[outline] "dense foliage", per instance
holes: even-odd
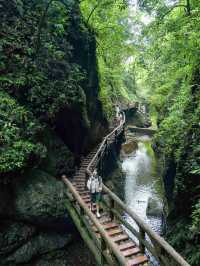
[[[84,15],[86,21],[94,30],[97,42],[97,49],[98,63],[100,75],[100,79],[101,99],[104,105],[105,111],[109,118],[112,113],[112,103],[123,101],[127,102],[136,98],[136,87],[134,81],[133,68],[130,69],[127,61],[134,52],[134,47],[131,43],[132,38],[133,38],[131,30],[131,15],[127,7],[128,1],[114,0],[107,1],[107,0],[86,0],[81,2],[81,9]]]
[[[0,136],[1,147],[0,160],[0,173],[15,172],[21,168],[32,165],[35,161],[37,162],[45,156],[46,150],[44,146],[37,141],[37,136],[39,136],[41,129],[41,127],[29,112],[23,107],[17,104],[18,103],[8,95],[4,93],[0,93]]]
[[[0,102],[1,114],[0,134],[2,144],[0,148],[0,171],[6,174],[13,171],[23,169],[29,161],[29,166],[37,164],[45,157],[45,154],[48,149],[44,143],[45,135],[48,128],[56,129],[58,134],[60,129],[57,125],[60,118],[63,112],[67,112],[66,117],[66,121],[63,121],[63,126],[73,129],[69,124],[65,125],[70,118],[67,117],[76,116],[77,122],[77,127],[88,128],[91,121],[88,115],[94,100],[93,116],[97,115],[97,111],[101,114],[101,105],[97,110],[96,103],[98,95],[98,80],[95,63],[95,42],[91,30],[87,28],[81,16],[79,8],[78,1],[49,1],[45,0],[21,1],[8,0],[0,3],[0,88],[1,98]],[[93,66],[89,67],[90,60],[92,60]],[[67,133],[66,137],[62,140],[67,143]],[[93,74],[89,73],[91,68]],[[73,146],[69,148],[73,151]],[[89,102],[86,102],[88,96]]]
[[[168,238],[175,247],[186,256],[191,265],[198,266],[200,258],[200,115],[200,0],[126,0],[33,0],[8,0],[0,2],[0,167],[1,176],[12,176],[34,167],[38,167],[55,174],[70,172],[73,167],[73,157],[69,149],[78,155],[82,152],[78,147],[84,144],[88,133],[97,120],[105,122],[101,108],[101,101],[108,119],[113,114],[113,103],[145,99],[151,106],[151,111],[157,118],[158,132],[155,138],[155,143],[165,159],[166,172],[164,178],[169,206],[169,225]]]

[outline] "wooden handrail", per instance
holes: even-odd
[[[130,225],[123,219],[122,215],[117,212],[117,210],[113,209],[113,214],[117,220],[118,218],[126,228],[135,234],[135,235],[139,241],[140,250],[145,253],[145,248],[160,261],[161,265],[171,265],[190,266],[184,259],[184,258],[177,253],[173,247],[168,244],[165,240],[152,230],[150,226],[143,221],[134,211],[124,204],[124,202],[117,196],[107,187],[103,184],[103,191],[110,197],[113,207],[116,206],[120,207],[121,210],[132,218],[139,227],[139,232],[134,229],[130,228]],[[103,227],[93,213],[89,209],[80,196],[70,181],[64,176],[62,176],[63,181],[64,181],[73,197],[85,214],[89,217],[92,222],[96,227],[101,237],[101,239],[105,244],[105,248],[110,250],[117,260],[120,265],[127,265],[127,261],[120,251],[117,245],[112,241]],[[113,135],[118,136],[123,128],[125,123],[125,115],[123,112],[123,119],[121,123],[110,133],[105,137],[101,144],[99,148],[90,162],[86,170],[86,174],[91,175],[92,173],[92,167],[96,166],[98,162],[98,158],[102,156],[105,150],[105,146]],[[151,241],[151,243],[145,239],[145,234],[147,234]]]
[[[125,212],[134,220],[139,227],[140,228],[149,236],[151,240],[155,241],[158,245],[160,247],[172,258],[178,265],[185,266],[190,266],[175,250],[174,248],[167,243],[164,239],[154,232],[148,224],[147,224],[134,212],[119,199],[119,197],[114,194],[109,188],[104,185],[103,186],[103,191],[108,194],[115,203]]]
[[[79,205],[84,211],[85,213],[91,220],[96,227],[101,236],[109,248],[110,248],[114,255],[117,259],[121,266],[122,265],[127,265],[127,262],[125,258],[121,253],[119,249],[116,244],[112,241],[103,227],[95,216],[89,209],[84,202],[69,180],[64,176],[62,176],[62,179],[68,188],[70,192],[73,196]]]
[[[114,129],[114,130],[105,137],[96,153],[89,164],[86,170],[86,172],[90,175],[92,175],[91,167],[96,159],[97,159],[98,155],[102,152],[103,149],[105,144],[106,144],[106,140],[107,142],[111,136],[112,138],[113,133],[114,135],[116,131],[117,132],[123,128],[126,121],[125,114],[126,113],[122,112],[123,116],[123,119],[121,123],[115,128]]]
[[[147,234],[151,240],[153,244],[153,246],[156,246],[165,251],[165,252],[173,261],[179,265],[184,266],[190,266],[175,250],[173,247],[168,244],[165,240],[152,230],[150,226],[147,224],[134,212],[121,201],[118,196],[117,196],[108,188],[104,185],[103,186],[103,191],[108,195],[109,195],[112,200],[126,213],[135,221],[144,237],[146,233]],[[124,126],[125,122],[125,115],[123,111],[123,121],[110,133],[105,137],[96,153],[90,162],[86,170],[86,174],[91,175],[92,173],[92,169],[91,169],[95,161],[101,153],[101,157],[102,156],[104,145],[108,142],[109,138],[113,136],[113,134],[117,134]],[[151,250],[149,250],[150,245],[144,244],[144,245],[150,252],[151,254]],[[141,242],[143,243],[141,244],[146,243],[145,239]],[[139,231],[138,234],[140,234]]]

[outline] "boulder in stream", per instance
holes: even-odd
[[[137,141],[133,140],[130,141],[122,145],[122,150],[125,154],[129,154],[133,152],[138,148],[138,144]]]
[[[150,197],[148,200],[147,208],[146,211],[146,215],[149,216],[159,217],[162,216],[163,211],[163,207],[161,203],[159,203],[157,199]]]

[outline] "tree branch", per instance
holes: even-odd
[[[178,5],[175,5],[167,12],[160,18],[163,19],[164,19],[165,15],[166,16],[174,10],[175,8],[180,7],[185,7],[183,8],[187,9],[187,6],[182,4]]]
[[[88,24],[91,17],[100,4],[100,0],[93,8],[90,13],[87,19],[87,24]]]

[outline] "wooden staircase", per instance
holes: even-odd
[[[158,235],[141,219],[113,193],[110,189],[103,185],[103,199],[101,209],[101,216],[98,220],[94,213],[96,209],[92,212],[90,210],[91,201],[90,194],[86,186],[87,179],[91,175],[93,170],[97,167],[100,160],[104,155],[111,143],[116,143],[118,138],[123,134],[125,119],[125,114],[123,120],[120,124],[116,124],[113,130],[103,139],[102,143],[95,148],[88,156],[82,159],[80,167],[76,172],[71,182],[66,176],[62,176],[62,180],[66,185],[67,190],[66,207],[82,237],[95,257],[98,265],[121,265],[126,266],[145,265],[149,265],[149,259],[145,253],[146,250],[159,262],[160,266],[174,266],[178,265],[185,266],[190,266],[163,238]],[[128,215],[136,223],[138,230],[132,227],[124,217],[124,214]],[[137,243],[128,235],[127,230],[137,239]]]
[[[126,260],[128,265],[133,266],[138,265],[142,265],[148,262],[148,259],[146,255],[142,254],[141,250],[122,228],[121,224],[116,221],[111,219],[109,212],[102,207],[100,213],[101,211],[101,217],[102,218],[98,219],[100,223],[108,235],[111,239],[117,246],[119,250]],[[91,204],[91,199],[89,191],[85,187],[86,181],[86,177],[85,173],[88,165],[93,157],[96,153],[98,149],[93,150],[87,157],[83,159],[79,170],[75,174],[72,183],[74,187],[79,194],[85,205],[86,203],[88,210]],[[98,238],[101,237],[96,226],[92,225],[92,229]],[[94,214],[96,210],[94,207]]]

